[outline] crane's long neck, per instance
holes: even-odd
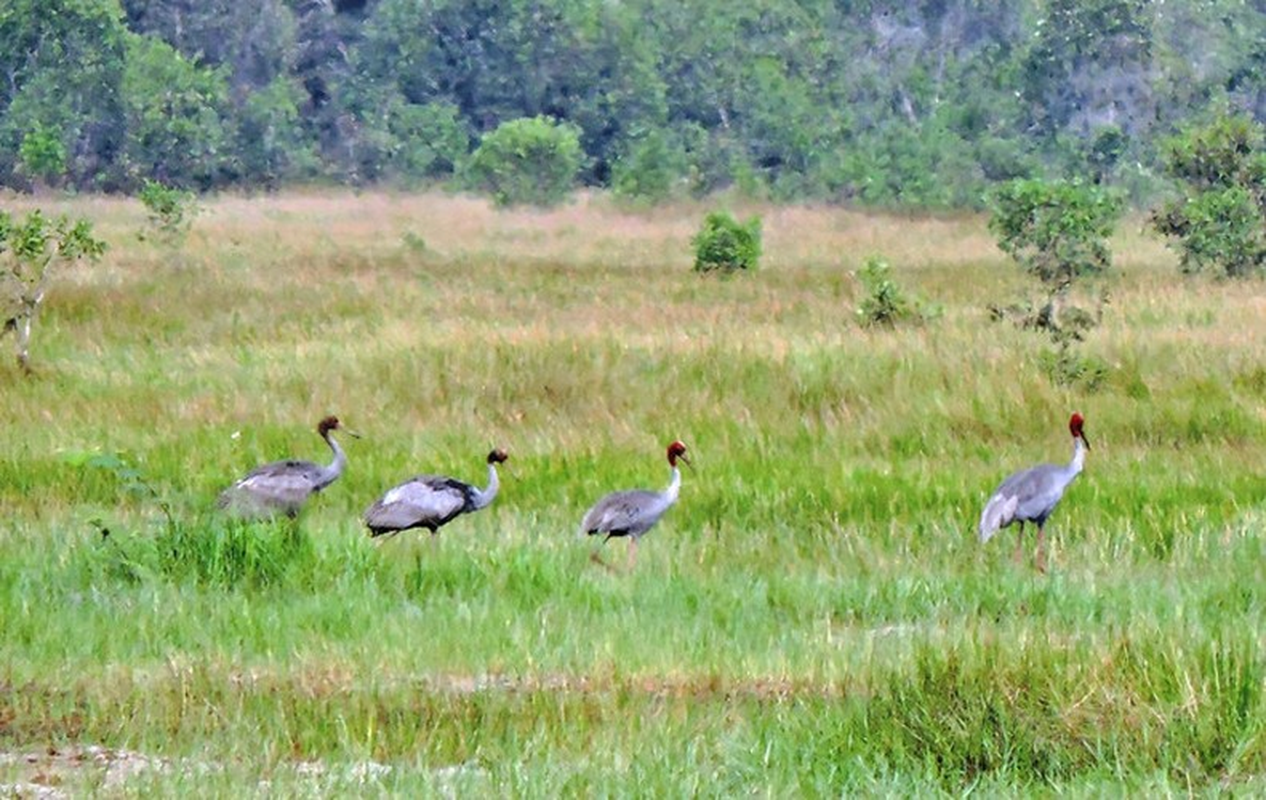
[[[679,494],[681,479],[681,474],[679,469],[674,463],[671,468],[670,483],[661,495],[669,506],[675,503]]]
[[[1086,446],[1082,437],[1076,436],[1074,439],[1074,453],[1072,459],[1067,468],[1071,478],[1076,476],[1083,470],[1086,454]]]
[[[475,510],[484,508],[491,504],[497,495],[499,490],[499,478],[495,463],[490,462],[488,465],[488,479],[487,486],[481,490],[477,490],[473,504]]]
[[[323,487],[335,481],[344,471],[347,465],[347,459],[346,454],[330,432],[326,432],[323,437],[333,453],[333,461],[325,468],[321,484]]]

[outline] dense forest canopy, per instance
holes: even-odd
[[[462,183],[471,154],[498,125],[521,118],[550,117],[579,132],[579,182],[650,200],[677,192],[704,193],[729,187],[777,198],[931,207],[974,206],[990,183],[1018,177],[1076,175],[1120,187],[1137,200],[1158,190],[1161,142],[1185,124],[1227,109],[1266,119],[1266,0],[1032,0],[1011,4],[963,0],[931,0],[896,4],[839,0],[208,0],[7,0],[0,8],[0,184],[130,192],[147,179],[193,189],[273,187],[295,182]]]

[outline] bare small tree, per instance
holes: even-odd
[[[51,220],[36,209],[21,221],[15,221],[8,213],[0,212],[0,317],[3,321],[0,336],[11,331],[16,336],[16,359],[24,371],[30,372],[29,349],[32,326],[49,287],[54,263],[71,262],[83,257],[96,259],[105,249],[105,244],[92,236],[91,224],[83,218],[72,223],[65,215]]]

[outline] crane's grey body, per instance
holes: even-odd
[[[347,456],[329,432],[340,427],[336,420],[322,420],[318,431],[332,451],[333,459],[329,465],[321,465],[314,462],[290,459],[268,463],[253,470],[222,493],[218,499],[218,506],[238,516],[253,518],[281,515],[296,517],[307,499],[330,485],[342,475],[347,465]]]
[[[646,490],[629,490],[612,493],[599,500],[585,515],[582,521],[582,532],[588,535],[603,535],[605,539],[628,536],[637,539],[651,529],[677,500],[680,486],[680,471],[674,467],[669,487],[663,493]]]
[[[979,534],[982,542],[987,541],[999,530],[1016,522],[1043,525],[1057,506],[1067,488],[1082,470],[1084,455],[1068,465],[1042,464],[1008,477],[995,491],[983,511],[979,527]],[[1080,439],[1076,449],[1081,452]]]
[[[1018,562],[1021,551],[1024,523],[1034,523],[1038,529],[1036,562],[1039,569],[1045,569],[1042,547],[1045,523],[1058,505],[1066,490],[1083,470],[1088,445],[1082,433],[1082,418],[1075,414],[1070,426],[1074,439],[1074,455],[1068,465],[1042,464],[1011,475],[1000,484],[988,501],[982,513],[978,527],[980,542],[986,542],[1000,530],[1018,522],[1020,526],[1017,542],[1016,558]]]
[[[388,535],[415,528],[424,528],[435,534],[438,529],[460,515],[483,509],[492,503],[499,491],[499,480],[495,464],[506,459],[503,451],[494,451],[488,458],[488,485],[483,489],[450,477],[429,475],[418,475],[390,489],[365,511],[364,520],[372,536]]]

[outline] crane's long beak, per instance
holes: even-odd
[[[694,470],[692,463],[686,455],[684,454],[677,457],[689,467],[690,467],[693,472],[693,468]]]
[[[1087,449],[1091,449],[1091,446],[1083,431],[1079,435],[1083,443]]]
[[[338,427],[340,432],[354,438],[358,439],[362,438],[360,434],[352,430],[342,426]]]

